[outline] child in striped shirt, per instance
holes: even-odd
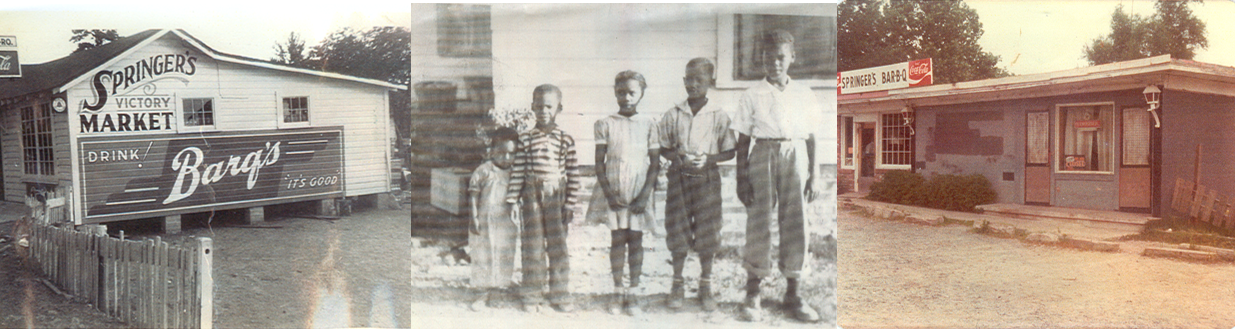
[[[568,289],[569,277],[569,259],[567,249],[567,227],[573,217],[570,206],[577,203],[577,193],[580,187],[575,142],[571,136],[556,127],[555,118],[562,110],[562,93],[555,85],[546,84],[536,87],[533,93],[532,110],[538,120],[535,128],[521,134],[517,145],[506,202],[520,205],[522,217],[522,268],[523,278],[520,288],[525,311],[540,312],[545,303],[544,288],[547,282],[549,289],[548,301],[561,312],[571,312],[575,309]]]

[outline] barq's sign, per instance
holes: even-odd
[[[168,215],[213,209],[227,209],[341,196],[343,191],[341,131],[336,128],[312,130],[294,133],[278,132],[245,133],[203,138],[199,136],[162,138],[87,140],[81,142],[79,162],[82,168],[83,208],[83,223],[91,223]]]
[[[157,82],[170,79],[179,81],[187,85],[190,77],[197,72],[197,58],[187,51],[183,54],[160,54],[141,59],[118,70],[102,70],[95,74],[89,84],[93,94],[93,100],[82,100],[79,105],[80,132],[84,134],[118,132],[173,130],[175,122],[174,105],[175,97],[165,92],[159,92]]]
[[[842,72],[838,73],[838,93],[843,94],[848,94],[887,90],[930,85],[933,83],[933,61],[929,59],[918,60],[877,67]]]

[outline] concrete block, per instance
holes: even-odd
[[[1040,232],[1029,234],[1026,238],[1026,240],[1031,242],[1046,243],[1056,243],[1060,242],[1060,238],[1057,234],[1051,233],[1046,233]]]
[[[1119,244],[1112,242],[1079,238],[1067,238],[1061,240],[1065,245],[1074,248],[1084,250],[1108,252],[1115,252],[1119,250]]]
[[[163,229],[164,233],[171,234],[175,234],[181,232],[182,224],[181,215],[172,215],[163,217]]]
[[[339,216],[339,208],[338,210],[336,199],[324,199],[318,201],[317,214],[324,216]]]
[[[1184,243],[1186,244],[1181,244],[1181,248],[1214,253],[1218,258],[1229,261],[1235,261],[1235,250],[1201,245],[1191,245]]]
[[[1147,247],[1142,254],[1143,256],[1152,257],[1164,257],[1188,260],[1205,261],[1214,261],[1218,259],[1218,257],[1215,253],[1195,250],[1168,248]]]
[[[988,232],[995,235],[1011,237],[1016,235],[1017,231],[1017,227],[1007,224],[991,223],[988,227]]]
[[[944,218],[941,216],[914,215],[913,215],[905,216],[905,220],[912,223],[923,225],[936,226],[944,224]]]
[[[257,207],[252,207],[247,209],[245,217],[245,223],[248,225],[252,225],[258,223],[264,222],[264,207],[259,206]]]

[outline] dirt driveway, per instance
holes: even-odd
[[[838,220],[839,324],[846,328],[883,327],[1015,327],[1030,328],[1053,327],[1154,328],[1230,328],[1235,322],[1235,264],[1204,264],[1142,257],[1133,253],[1100,253],[1036,245],[970,233],[967,226],[930,227],[868,218],[842,210]]]

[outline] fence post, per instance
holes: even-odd
[[[212,329],[213,304],[212,306],[213,293],[212,266],[212,240],[207,237],[197,237],[198,242],[197,255],[199,260],[198,279],[198,295],[200,299],[199,328],[206,329]]]

